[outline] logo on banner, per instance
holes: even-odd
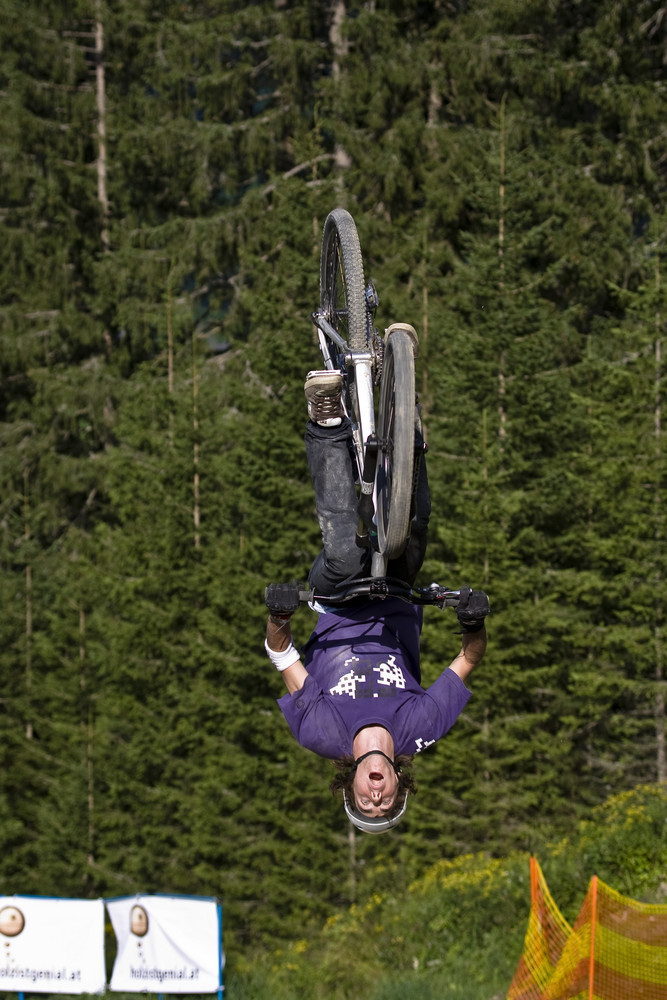
[[[21,910],[14,906],[8,906],[0,909],[0,933],[7,937],[14,937],[20,934],[24,928],[25,924],[25,919]]]
[[[135,905],[130,912],[130,931],[136,936],[141,938],[147,934],[149,921],[147,913],[143,906]]]
[[[105,986],[103,908],[102,901],[71,900],[34,897],[0,897],[0,990],[73,994],[102,992]]]
[[[110,990],[121,992],[167,991],[173,993],[206,993],[219,991],[221,987],[222,954],[219,909],[216,900],[189,897],[141,896],[107,900],[107,907],[117,940],[118,948],[110,983]]]

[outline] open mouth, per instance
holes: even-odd
[[[378,772],[371,772],[368,777],[372,780],[379,781],[383,779],[383,777],[382,773]]]

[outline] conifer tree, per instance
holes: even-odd
[[[243,10],[145,1],[131,7],[51,2],[9,6],[2,25],[1,345],[0,557],[2,712],[2,874],[7,890],[95,895],[131,891],[180,891],[222,896],[228,934],[244,949],[261,939],[288,938],[363,892],[365,872],[390,861],[397,884],[446,853],[530,846],[538,821],[559,830],[609,792],[664,773],[662,495],[664,132],[662,117],[661,3],[577,3],[369,4],[259,4]],[[493,606],[488,657],[471,682],[475,697],[449,737],[415,762],[420,790],[395,836],[356,839],[352,854],[341,807],[326,791],[330,767],[296,746],[275,704],[281,681],[262,653],[265,584],[305,576],[320,543],[303,449],[303,375],[320,363],[308,316],[317,304],[321,224],[336,204],[348,206],[357,221],[368,274],[380,289],[379,325],[411,321],[421,336],[417,381],[427,430],[434,515],[423,579],[488,588]],[[421,665],[428,684],[457,651],[453,615],[427,612]],[[293,623],[299,642],[311,631],[312,613],[303,609]]]

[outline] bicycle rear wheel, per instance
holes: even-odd
[[[403,551],[409,537],[413,484],[415,423],[415,382],[413,344],[408,332],[398,329],[392,331],[386,342],[380,394],[378,421],[379,452],[376,479],[377,529],[380,554],[387,560],[397,558]]]
[[[321,310],[335,330],[346,340],[351,350],[366,350],[368,341],[366,305],[362,255],[356,226],[352,217],[345,209],[337,208],[328,215],[324,226],[321,253],[320,298]]]

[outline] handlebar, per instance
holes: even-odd
[[[299,591],[299,601],[310,603],[315,601],[328,605],[344,604],[360,598],[384,600],[388,597],[394,597],[416,605],[433,605],[443,609],[447,607],[458,607],[460,590],[451,590],[435,583],[425,588],[415,588],[400,580],[387,577],[370,577],[357,579],[349,584],[340,586],[332,592],[325,595],[312,590]]]

